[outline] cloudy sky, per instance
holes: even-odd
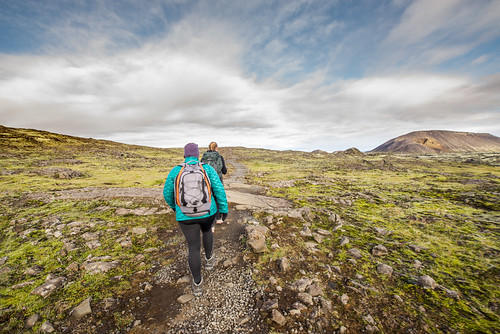
[[[221,146],[238,146],[311,151],[317,149],[332,151],[355,147],[367,151],[392,138],[412,131],[436,129],[490,133],[500,137],[500,0],[212,0],[200,1],[176,0],[0,0],[0,125],[39,129],[61,133],[159,147],[179,147],[193,141],[203,146],[214,140]]]

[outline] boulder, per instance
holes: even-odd
[[[254,230],[248,234],[248,237],[247,244],[254,252],[259,253],[268,251],[267,248],[265,235],[260,232],[256,230]]]
[[[83,318],[84,316],[92,313],[90,302],[91,302],[91,298],[88,298],[82,302],[76,307],[72,310],[71,314],[73,318],[78,319],[76,320]]]

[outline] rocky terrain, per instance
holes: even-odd
[[[484,153],[489,152],[500,152],[500,138],[489,134],[481,133],[460,132],[436,130],[430,131],[416,131],[397,137],[386,142],[372,150],[372,152],[416,153],[453,153],[476,152]]]
[[[406,333],[492,333],[500,331],[499,309],[500,207],[500,154],[472,154],[408,155],[365,154],[354,148],[341,152],[303,152],[232,148],[221,148],[230,169],[225,185],[230,207],[228,222],[215,228],[215,245],[218,262],[214,271],[204,273],[204,294],[196,298],[191,294],[185,242],[170,210],[162,201],[161,190],[168,171],[180,161],[181,149],[157,149],[72,137],[36,131],[3,128],[1,144],[0,183],[0,333]]]

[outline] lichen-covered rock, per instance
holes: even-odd
[[[285,272],[289,271],[290,267],[290,261],[288,258],[284,257],[282,258],[276,260],[276,261],[278,268],[281,271],[279,272],[285,273]]]
[[[35,295],[39,295],[43,297],[44,298],[48,297],[52,292],[61,287],[65,283],[67,279],[64,277],[59,277],[49,280],[40,286],[34,289],[31,293],[31,294]]]
[[[323,291],[319,284],[312,284],[306,288],[306,292],[312,296],[313,297],[319,296],[323,294]]]
[[[92,275],[95,274],[104,273],[116,268],[119,264],[121,262],[117,261],[107,262],[103,262],[99,261],[101,262],[94,262],[86,263],[82,264],[82,266],[87,272],[87,273]]]
[[[290,289],[293,291],[298,292],[305,292],[306,288],[312,283],[310,279],[306,277],[304,277],[294,282],[290,285]]]
[[[433,278],[432,278],[428,275],[422,275],[418,280],[418,285],[419,285],[424,288],[429,289],[435,289],[437,286],[437,284]]]
[[[378,264],[377,267],[377,271],[379,274],[391,276],[393,272],[393,268],[391,266],[384,264]]]
[[[382,245],[376,245],[372,250],[372,255],[375,256],[383,256],[388,254],[388,251],[386,247]]]

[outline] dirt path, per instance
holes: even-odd
[[[160,269],[156,276],[157,280],[155,290],[158,296],[169,294],[168,303],[159,302],[165,306],[166,313],[161,314],[161,320],[153,317],[149,318],[140,326],[133,329],[133,333],[267,333],[268,329],[255,306],[255,296],[258,291],[257,287],[252,279],[252,264],[246,260],[243,251],[245,247],[240,238],[244,233],[244,224],[251,216],[249,211],[234,208],[243,205],[255,205],[255,203],[235,203],[230,201],[230,213],[225,224],[216,226],[215,237],[214,253],[218,260],[216,267],[212,272],[202,271],[204,281],[203,286],[204,292],[202,296],[194,298],[183,305],[172,297],[178,297],[182,295],[191,299],[190,277],[187,264],[187,248],[184,243],[183,249],[178,253],[179,259],[175,268],[167,267]],[[227,161],[234,166],[236,171],[225,180],[226,187],[228,192],[241,193],[246,189],[252,188],[242,183],[246,170],[244,166],[233,160]],[[160,305],[152,303],[150,307],[151,313],[158,315],[157,309]],[[184,277],[188,279],[183,283],[177,282]],[[253,187],[252,192],[258,191]],[[275,200],[269,198],[270,203]],[[263,198],[259,199],[265,204]]]

